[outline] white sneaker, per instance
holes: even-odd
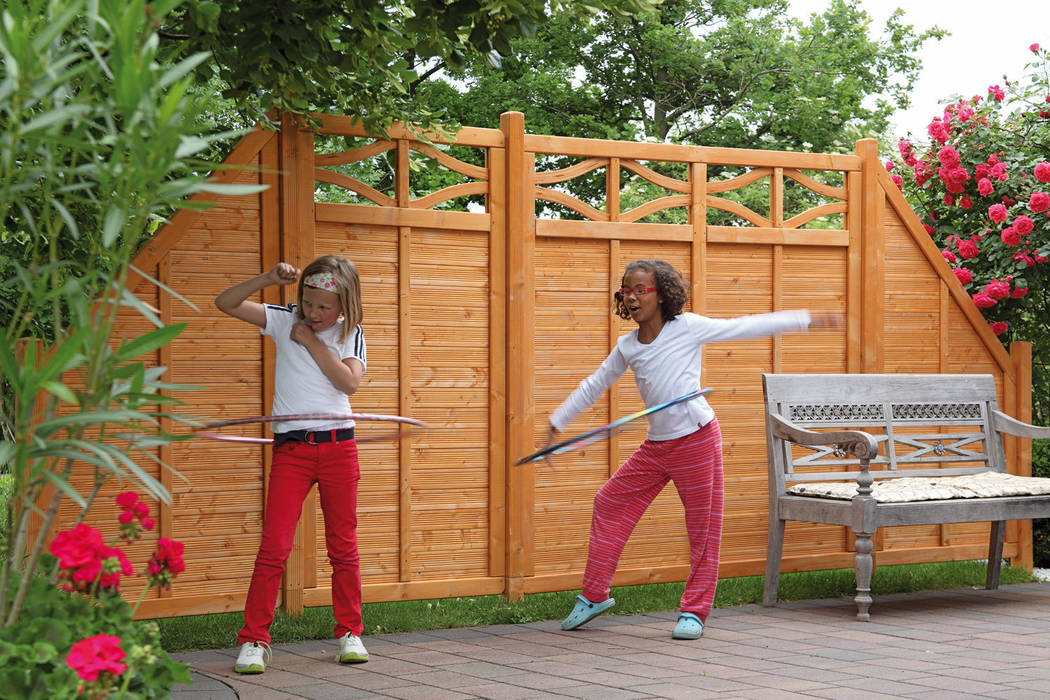
[[[364,646],[360,638],[349,632],[340,638],[340,652],[339,663],[363,663],[369,661],[369,655]]]
[[[235,672],[243,674],[262,674],[265,670],[266,664],[271,655],[271,651],[269,645],[264,642],[255,641],[243,643],[234,668]]]

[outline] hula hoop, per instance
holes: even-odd
[[[269,444],[273,442],[273,438],[259,438],[243,436],[227,435],[210,431],[220,428],[236,425],[285,421],[306,420],[344,421],[348,420],[361,421],[388,422],[397,424],[397,429],[391,432],[361,437],[355,435],[357,443],[364,443],[400,439],[409,436],[411,429],[426,429],[428,424],[416,419],[393,415],[359,413],[339,414],[316,413],[312,414],[296,414],[250,417],[215,422],[203,426],[193,432],[198,436],[221,441],[254,444]]]
[[[571,451],[600,440],[605,439],[628,423],[680,403],[694,399],[710,392],[710,388],[698,390],[683,396],[642,410],[616,420],[603,426],[590,430],[558,443],[553,444],[522,458],[515,462],[515,466],[526,464],[554,454],[560,454]]]

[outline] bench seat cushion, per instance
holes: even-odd
[[[1026,477],[992,471],[988,471],[970,475],[947,477],[919,478],[915,477],[895,477],[874,481],[872,495],[877,502],[894,503],[965,498],[999,497],[1050,494],[1050,478]],[[786,490],[789,495],[807,496],[849,500],[856,495],[858,485],[854,482],[806,482],[795,484]]]

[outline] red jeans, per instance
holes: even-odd
[[[269,628],[272,622],[285,562],[291,550],[303,502],[312,485],[317,482],[324,519],[326,543],[332,570],[332,591],[336,638],[348,632],[360,636],[362,632],[360,563],[356,535],[357,486],[360,476],[356,440],[351,440],[313,444],[292,440],[274,448],[261,543],[255,563],[245,606],[245,624],[238,636],[238,643],[250,641],[270,642]]]
[[[594,500],[588,555],[582,586],[582,594],[592,602],[605,601],[609,596],[611,582],[621,555],[630,535],[648,506],[670,480],[674,482],[684,507],[686,528],[690,545],[690,572],[681,601],[681,612],[693,612],[703,621],[711,611],[717,583],[723,512],[723,473],[720,429],[715,418],[694,433],[668,441],[645,441],[597,493]]]

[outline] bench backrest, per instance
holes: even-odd
[[[992,375],[763,374],[770,484],[780,494],[789,482],[856,479],[861,461],[832,447],[804,448],[773,437],[770,415],[779,415],[798,427],[816,431],[852,429],[871,433],[879,443],[879,455],[870,462],[870,472],[875,479],[899,476],[950,476],[991,470],[1006,471],[1001,436],[991,428],[992,412],[997,408],[995,384]]]

